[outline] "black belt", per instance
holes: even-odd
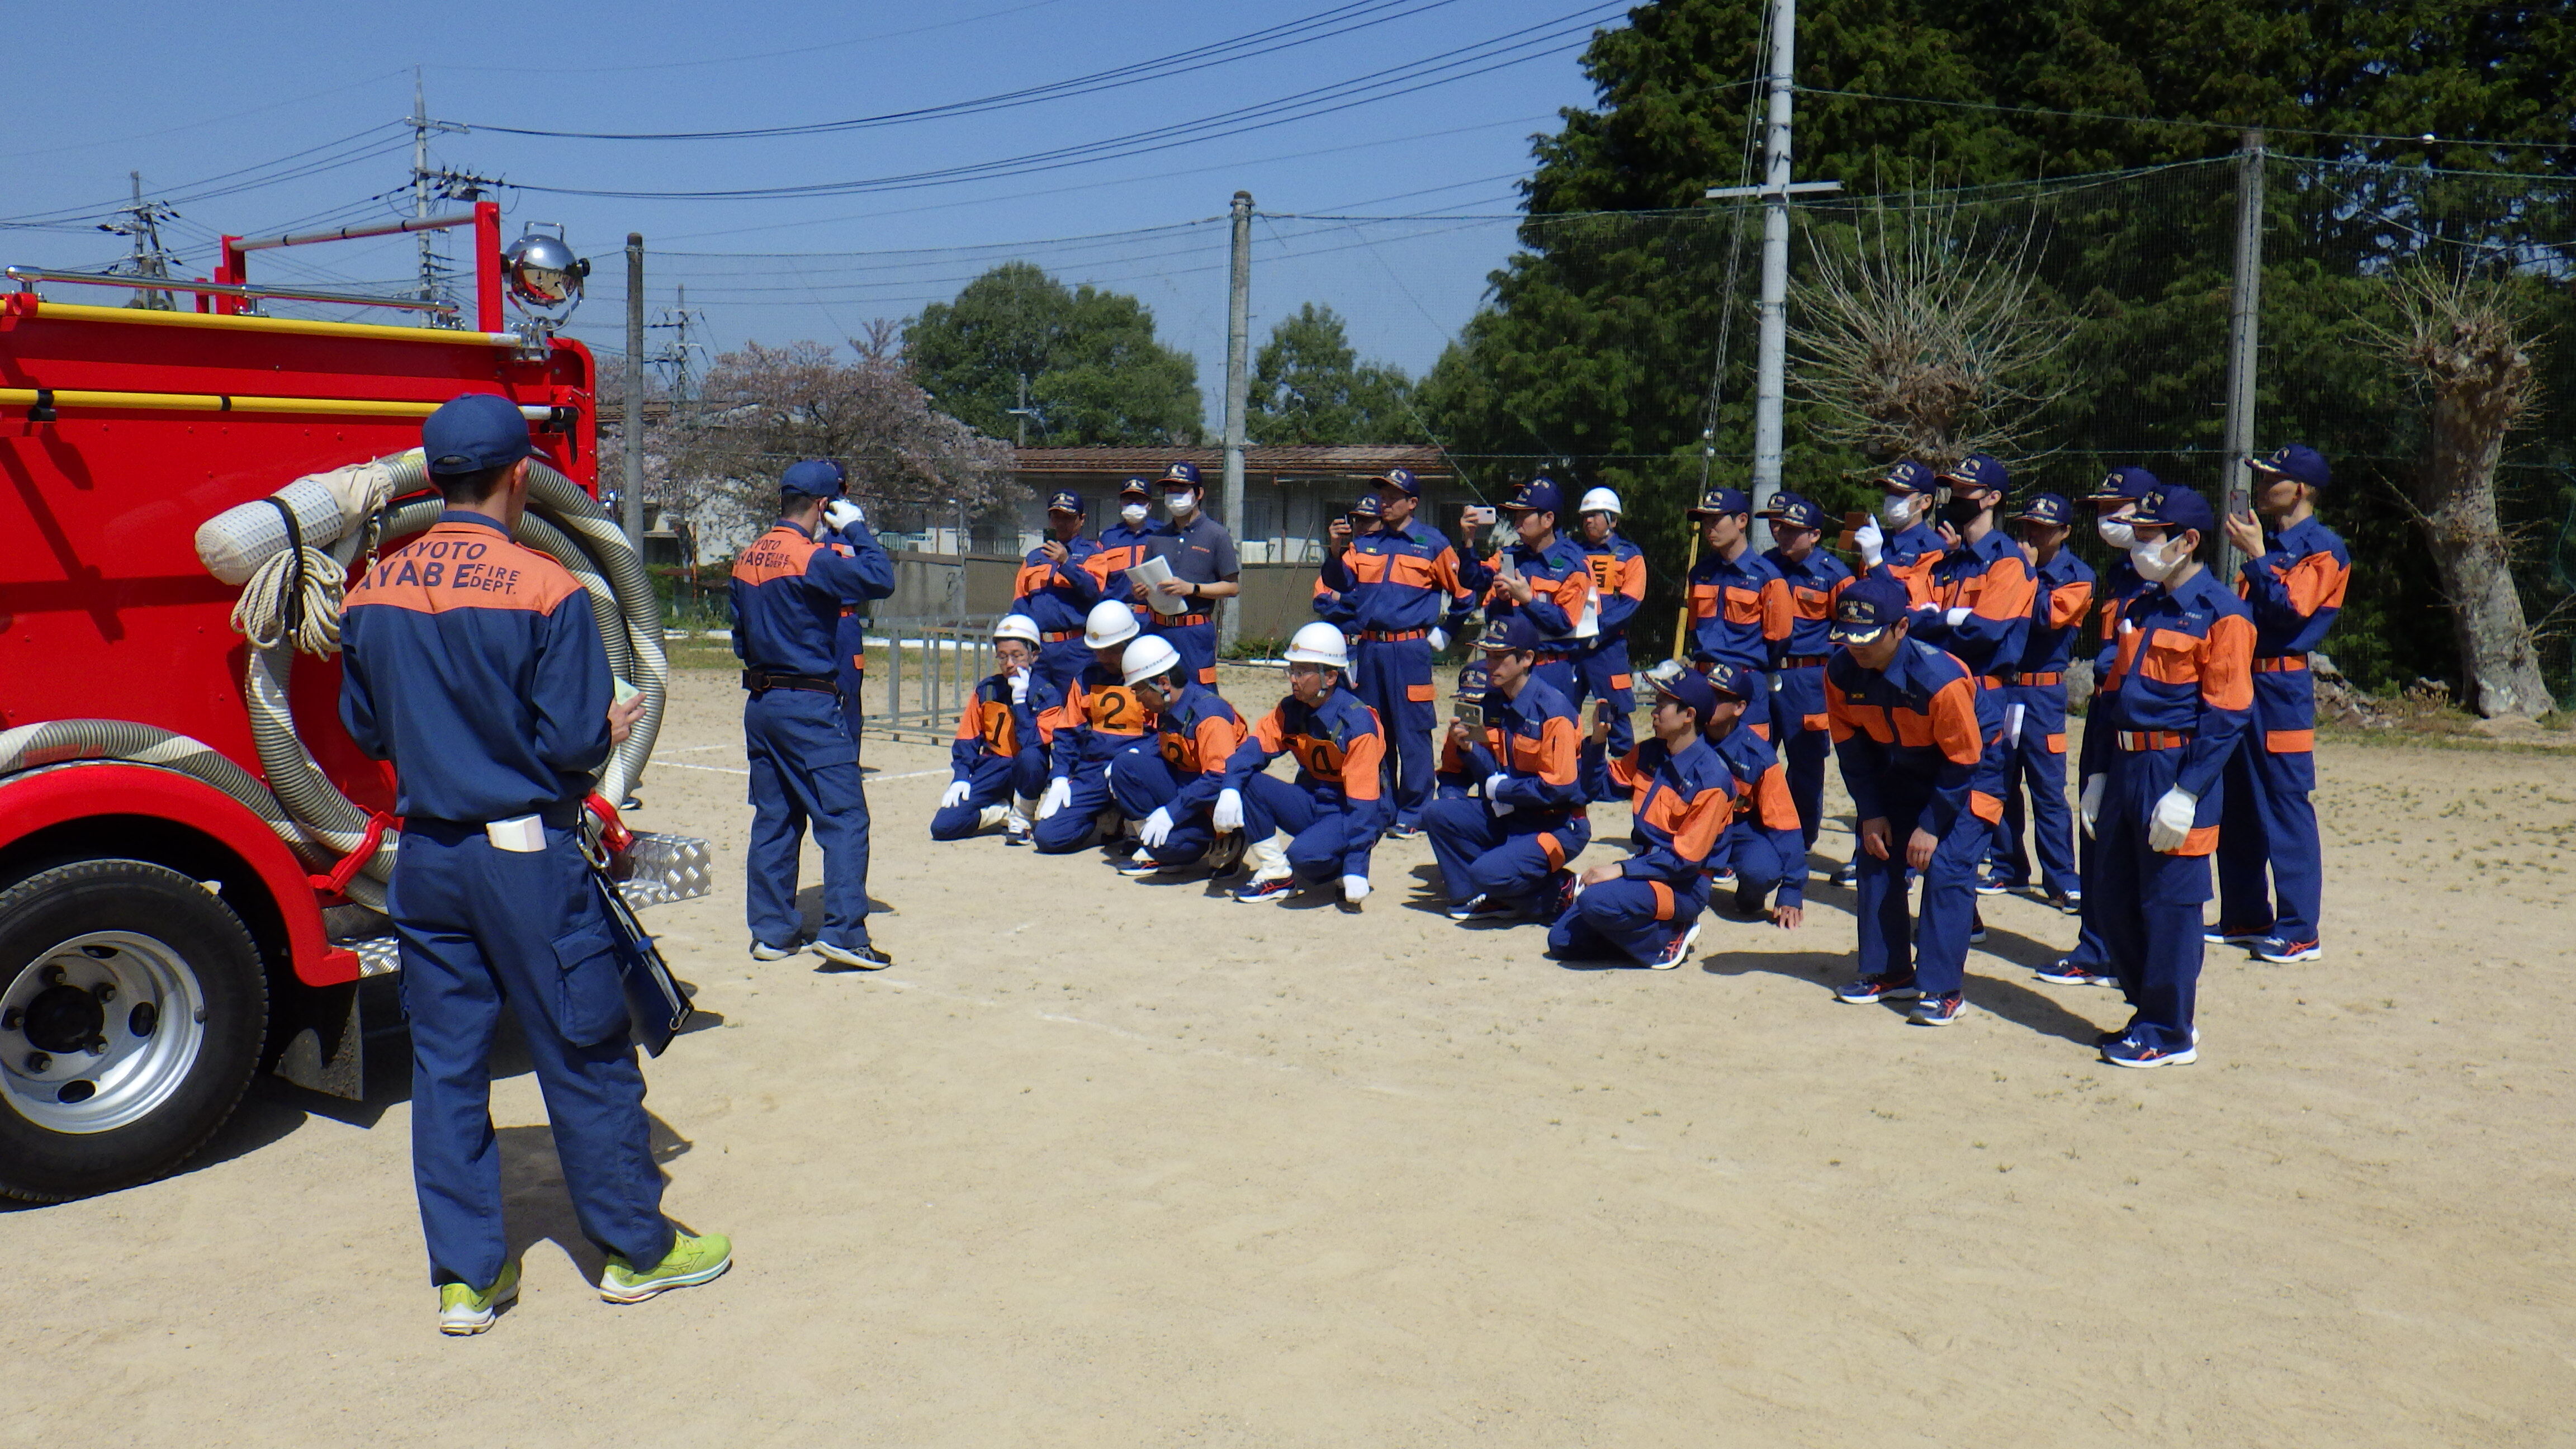
[[[837,694],[840,686],[835,678],[756,669],[743,670],[741,677],[743,687],[751,692],[760,693],[775,689],[788,689]]]
[[[1781,669],[1816,667],[1823,666],[1827,661],[1827,655],[1811,655],[1809,656],[1786,656],[1781,659],[1777,667]]]
[[[1162,618],[1162,622],[1165,627],[1195,626],[1208,624],[1211,620],[1211,616],[1206,614],[1192,614]]]

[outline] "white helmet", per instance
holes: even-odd
[[[1605,487],[1596,487],[1589,490],[1583,495],[1577,511],[1578,515],[1596,512],[1607,512],[1615,518],[1622,516],[1624,511],[1618,496],[1612,489]]]
[[[1037,647],[1042,641],[1039,631],[1033,619],[1028,616],[1014,613],[1004,616],[996,625],[992,637],[997,642],[1008,639],[1020,640]]]
[[[1087,617],[1084,639],[1085,646],[1094,649],[1109,648],[1135,638],[1140,631],[1135,614],[1127,604],[1113,600],[1104,600],[1092,608]]]
[[[1122,656],[1122,677],[1125,684],[1132,686],[1145,680],[1159,677],[1178,667],[1181,662],[1176,648],[1161,636],[1148,635],[1133,641]]]
[[[1297,630],[1285,652],[1285,657],[1289,662],[1318,664],[1346,671],[1349,667],[1347,641],[1341,629],[1335,625],[1320,621],[1303,625]]]

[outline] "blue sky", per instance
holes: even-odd
[[[1591,25],[1620,23],[1622,7],[1569,0],[954,0],[938,4],[643,4],[266,4],[253,9],[96,4],[18,32],[0,121],[0,220],[44,219],[0,232],[7,260],[53,266],[103,264],[126,245],[88,227],[140,168],[147,194],[181,197],[171,236],[192,271],[209,267],[213,235],[363,220],[408,207],[412,65],[423,66],[430,115],[477,128],[433,138],[432,162],[528,186],[614,192],[732,191],[860,182],[844,191],[779,199],[658,199],[502,189],[507,236],[531,220],[561,221],[601,271],[573,331],[600,346],[622,346],[623,234],[641,230],[654,256],[647,293],[658,312],[684,281],[716,344],[851,336],[871,318],[907,316],[995,262],[1024,255],[1070,281],[1094,280],[1144,297],[1168,339],[1195,353],[1211,411],[1222,373],[1227,197],[1246,188],[1266,215],[1256,228],[1254,335],[1307,299],[1343,311],[1363,352],[1421,371],[1465,317],[1511,244],[1510,212],[1532,133],[1553,130],[1557,108],[1591,101],[1576,60]],[[641,142],[512,135],[492,128],[593,132],[735,131],[892,115],[1060,83],[1270,31],[1198,68],[998,109],[800,136]],[[406,238],[260,254],[253,277],[312,276],[390,287],[412,274],[415,244]],[[1141,134],[1319,90],[1307,101],[1162,138]],[[1464,219],[1344,223],[1299,216],[1427,214]],[[1002,162],[1011,174],[890,181]],[[1012,159],[1134,138],[1054,160]]]

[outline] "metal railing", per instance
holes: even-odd
[[[883,663],[871,658],[870,672],[879,676],[883,692],[883,708],[870,707],[865,720],[865,732],[900,740],[939,742],[953,737],[956,719],[977,683],[997,670],[991,635],[995,616],[958,618],[875,618],[868,624],[869,654],[883,653]]]

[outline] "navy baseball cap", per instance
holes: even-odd
[[[1820,506],[1801,495],[1784,491],[1775,495],[1770,505],[1760,510],[1759,516],[1796,527],[1820,530],[1825,526],[1826,514]]]
[[[2322,489],[2330,483],[2331,473],[2326,459],[2315,450],[2304,445],[2290,444],[2277,450],[2267,458],[2247,458],[2247,463],[2252,469],[2285,477],[2312,488]]]
[[[1153,490],[1148,481],[1141,476],[1130,476],[1124,481],[1119,491],[1121,498],[1132,497],[1151,498]]]
[[[469,475],[513,464],[535,452],[526,421],[516,405],[496,394],[467,393],[442,404],[422,422],[422,444],[427,472],[434,477]]]
[[[1907,616],[1910,600],[1904,585],[1891,577],[1873,574],[1854,579],[1846,586],[1837,601],[1829,636],[1836,644],[1865,644],[1876,640],[1887,626]]]
[[[1695,518],[1712,515],[1750,513],[1752,506],[1749,498],[1742,490],[1726,487],[1715,487],[1705,491],[1698,503],[1687,511],[1687,516]]]
[[[2014,521],[2030,522],[2048,525],[2069,526],[2071,517],[2071,504],[2060,495],[2044,492],[2032,496],[2011,516]]]
[[[1564,502],[1560,488],[1554,481],[1543,475],[1529,480],[1518,487],[1509,501],[1501,505],[1502,510],[1508,512],[1548,512],[1563,516]]]
[[[1381,505],[1375,493],[1361,494],[1346,512],[1346,517],[1363,517],[1373,519],[1381,517]]]
[[[1693,670],[1683,669],[1651,677],[1650,681],[1656,692],[1695,712],[1700,721],[1706,722],[1713,710],[1719,692],[1711,678]]]
[[[1187,461],[1178,461],[1168,466],[1161,480],[1166,484],[1179,483],[1195,489],[1202,487],[1199,470],[1195,464]]]
[[[2112,469],[2087,497],[2087,501],[2099,504],[2129,501],[2141,498],[2163,486],[2156,476],[2143,467],[2124,466]]]
[[[1706,681],[1714,695],[1738,701],[1750,701],[1752,690],[1742,666],[1731,662],[1712,658],[1703,661],[1694,674]]]
[[[1458,694],[1483,693],[1490,689],[1490,677],[1487,665],[1481,658],[1473,658],[1461,667],[1458,679],[1457,690]]]
[[[1087,515],[1087,505],[1079,494],[1070,490],[1058,490],[1049,495],[1047,507],[1049,512],[1064,512],[1080,515]]]
[[[2214,513],[2206,499],[2196,490],[2179,487],[2164,487],[2145,495],[2127,521],[2134,527],[2160,526],[2173,530],[2196,530],[2205,538],[2212,536],[2215,526]]]
[[[1521,651],[1535,652],[1543,646],[1544,638],[1537,625],[1524,615],[1516,613],[1500,621],[1490,623],[1476,645],[1478,649],[1490,652]]]
[[[1939,477],[1952,483],[2009,494],[2009,472],[2000,461],[1985,453],[1972,453]]]
[[[1420,490],[1417,478],[1407,469],[1396,467],[1375,476],[1371,481],[1380,485],[1395,488],[1408,496],[1420,497]]]
[[[839,463],[827,460],[804,460],[789,466],[782,475],[780,486],[783,492],[814,498],[832,498],[842,493],[845,486],[845,472]]]
[[[1879,480],[1884,491],[1891,493],[1931,494],[1939,491],[1939,481],[1932,469],[1922,463],[1909,459],[1896,462]]]

